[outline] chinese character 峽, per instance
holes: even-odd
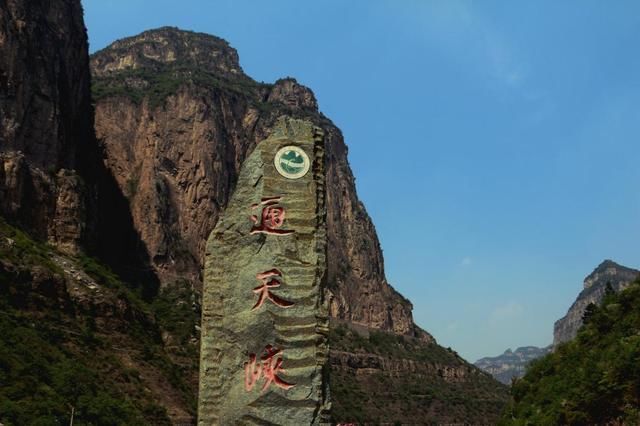
[[[281,388],[287,390],[295,386],[295,384],[291,384],[278,377],[278,373],[286,371],[282,369],[283,358],[278,356],[282,351],[268,344],[265,348],[265,354],[261,358],[261,362],[257,363],[257,358],[255,354],[249,354],[250,360],[244,364],[245,374],[245,388],[247,392],[252,390],[258,380],[263,376],[265,380],[262,388],[262,392],[266,391],[272,383]]]

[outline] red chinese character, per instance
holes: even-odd
[[[250,354],[250,361],[244,364],[245,372],[245,387],[246,391],[251,391],[260,377],[264,377],[265,381],[262,388],[262,392],[266,391],[272,383],[281,388],[287,390],[296,385],[288,383],[278,377],[278,373],[286,371],[281,367],[283,362],[282,357],[275,357],[282,351],[270,345],[265,346],[265,354],[261,358],[261,364],[257,363],[256,354]]]
[[[262,365],[256,363],[256,354],[250,354],[250,361],[244,364],[245,372],[245,388],[247,391],[251,391],[258,380],[261,376],[262,372]]]
[[[260,204],[254,204],[250,207],[252,211],[261,205],[262,207],[261,217],[260,222],[257,215],[251,215],[251,219],[255,224],[251,229],[250,234],[262,233],[276,235],[287,235],[296,232],[292,230],[284,230],[278,229],[284,224],[285,214],[285,209],[280,206],[276,206],[282,197],[270,197],[268,198],[263,198]]]
[[[257,274],[256,277],[259,281],[263,281],[261,285],[253,289],[254,293],[258,294],[258,300],[251,310],[257,310],[267,299],[276,305],[285,308],[291,307],[294,303],[283,299],[276,295],[271,293],[270,289],[279,287],[281,284],[279,280],[274,277],[278,277],[281,278],[281,272],[277,269],[274,269]]]

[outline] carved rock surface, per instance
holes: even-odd
[[[578,331],[582,324],[582,319],[587,306],[592,303],[596,305],[600,304],[605,294],[607,283],[610,283],[613,291],[618,292],[624,289],[640,275],[640,271],[622,266],[610,260],[605,260],[588,276],[584,279],[584,287],[564,317],[555,322],[554,327],[554,339],[553,346],[555,347],[561,343],[571,340],[576,336]]]
[[[328,315],[324,292],[326,281],[326,245],[324,147],[322,135],[311,123],[282,117],[271,136],[260,143],[244,163],[234,194],[208,240],[203,291],[199,407],[198,423],[202,425],[219,424],[326,424],[329,420],[328,381]],[[298,179],[288,179],[275,170],[274,160],[278,151],[285,146],[294,146],[305,152],[311,162],[311,170]]]
[[[385,278],[382,254],[374,227],[356,193],[355,182],[347,160],[347,150],[340,130],[317,110],[317,102],[311,90],[290,79],[281,80],[272,85],[256,83],[244,74],[238,63],[237,52],[217,37],[169,28],[161,28],[119,41],[92,56],[91,60],[96,108],[96,132],[104,147],[106,165],[129,200],[134,225],[164,286],[178,279],[189,278],[195,288],[201,288],[206,239],[226,206],[236,184],[240,167],[257,142],[265,138],[279,116],[283,114],[310,120],[325,132],[326,144],[328,252],[328,285],[331,291],[330,315],[352,322],[430,340],[430,336],[413,323],[411,303],[394,290]]]
[[[80,240],[84,237],[83,208],[85,194],[81,190],[77,171],[83,167],[78,160],[90,149],[92,130],[87,43],[80,0],[31,1],[5,0],[0,10],[0,131],[0,213],[27,228],[41,239],[47,239],[68,251],[75,251]]]

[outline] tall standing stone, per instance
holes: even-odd
[[[202,426],[239,424],[272,425],[313,425],[328,423],[329,406],[327,362],[328,358],[328,311],[324,293],[326,277],[326,236],[324,139],[321,131],[309,122],[281,116],[268,139],[259,143],[243,165],[234,194],[207,242],[203,296],[198,424]]]

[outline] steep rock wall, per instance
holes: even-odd
[[[35,1],[5,0],[0,8],[0,123],[0,212],[12,221],[19,223],[40,238],[45,239],[68,251],[75,251],[85,235],[85,193],[80,176],[84,166],[77,159],[85,157],[92,141],[91,122],[89,58],[80,2],[76,0]]]

